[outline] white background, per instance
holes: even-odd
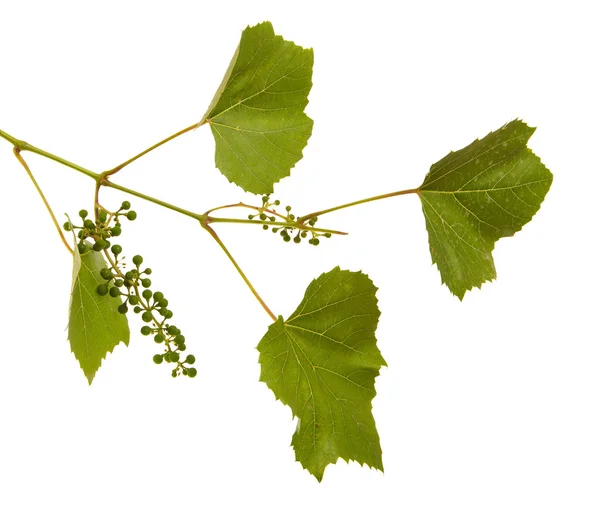
[[[311,279],[335,266],[367,272],[377,286],[382,315],[376,337],[389,366],[378,378],[374,412],[382,442],[385,474],[343,462],[328,468],[321,485],[295,462],[290,440],[296,422],[259,379],[256,345],[271,323],[218,247],[193,221],[139,200],[131,199],[140,217],[123,232],[122,244],[129,256],[140,252],[153,269],[155,286],[165,292],[198,363],[198,378],[172,380],[166,366],[153,366],[154,343],[136,332],[142,324],[133,320],[131,347],[117,347],[89,387],[65,340],[72,266],[34,189],[5,142],[0,143],[1,274],[0,419],[0,528],[12,529],[372,528],[383,529],[600,529],[600,349],[598,345],[598,227],[600,88],[597,75],[600,41],[593,2],[220,2],[64,2],[0,2],[0,129],[96,171],[106,170],[203,116],[245,26],[269,19],[285,38],[315,50],[314,84],[307,112],[315,121],[314,133],[293,175],[275,187],[277,197],[299,214],[372,195],[418,186],[432,162],[518,117],[539,128],[529,144],[556,176],[552,187],[536,218],[513,238],[500,240],[494,253],[499,279],[467,294],[462,304],[448,292],[431,262],[423,218],[416,196],[398,197],[326,216],[326,225],[352,233],[318,246],[284,244],[279,237],[248,226],[218,226],[222,237],[272,309],[285,317],[295,309]],[[208,128],[183,136],[124,170],[113,180],[195,211],[240,200],[253,201],[214,169],[214,143]],[[93,180],[27,152],[25,156],[58,215],[92,208]],[[115,207],[126,197],[106,189],[102,202]]]

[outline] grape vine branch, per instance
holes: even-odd
[[[442,281],[459,300],[471,289],[497,277],[492,252],[497,239],[515,234],[535,215],[552,183],[552,174],[526,145],[534,129],[516,119],[433,164],[419,187],[373,196],[298,216],[271,197],[276,183],[291,173],[312,133],[313,121],[304,112],[312,85],[313,52],[275,34],[271,23],[265,22],[245,29],[219,88],[201,120],[169,136],[113,168],[102,172],[93,171],[0,131],[0,136],[12,144],[15,157],[28,174],[50,215],[64,246],[73,254],[73,280],[70,301],[68,334],[71,348],[90,384],[105,358],[119,343],[130,344],[128,310],[142,317],[141,335],[151,337],[162,352],[152,356],[155,364],[169,364],[172,376],[196,377],[196,356],[187,352],[187,339],[172,320],[173,312],[163,292],[155,290],[143,257],[137,254],[126,264],[121,245],[113,241],[122,234],[124,223],[138,219],[128,200],[112,211],[101,202],[101,189],[108,187],[195,219],[220,247],[273,322],[258,345],[261,378],[281,402],[290,407],[299,424],[291,441],[298,461],[320,481],[327,466],[341,458],[383,470],[380,444],[371,405],[375,392],[375,379],[385,364],[375,337],[379,315],[375,287],[366,274],[335,268],[311,282],[296,311],[285,320],[270,309],[214,229],[220,222],[254,226],[279,235],[284,242],[319,244],[323,239],[348,235],[343,230],[321,227],[321,218],[329,213],[371,202],[412,194],[419,196],[426,223],[432,260],[438,267]],[[215,142],[215,165],[227,179],[247,191],[261,196],[260,204],[234,203],[213,207],[203,213],[193,212],[114,182],[112,178],[124,168],[154,150],[206,124],[211,128]],[[22,154],[30,152],[54,161],[95,180],[92,218],[85,209],[79,211],[80,224],[70,218],[61,226]],[[215,212],[251,212],[245,217],[218,217]],[[68,242],[64,232],[73,234],[73,248]]]

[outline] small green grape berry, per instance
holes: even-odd
[[[122,247],[119,245],[113,245],[111,250],[112,252],[115,256],[121,253],[122,251]]]
[[[143,326],[140,331],[142,335],[147,336],[151,333],[151,328],[148,326]]]
[[[293,214],[289,214],[289,218],[290,220],[294,220],[295,219],[295,215]]]
[[[270,218],[269,216],[270,221],[275,222],[276,220],[275,216],[271,216]]]
[[[134,279],[134,275],[132,271],[127,271],[125,275],[125,278],[130,281]]]
[[[168,310],[165,308],[160,308],[159,313],[161,316],[166,317]]]
[[[124,285],[124,281],[121,279],[116,279],[114,283],[115,283],[115,286],[120,287],[122,287]]]
[[[195,356],[190,354],[189,356],[188,354],[184,362],[187,364],[194,364],[196,359],[195,360]]]
[[[150,311],[146,311],[142,313],[142,319],[143,321],[148,323],[152,321],[153,317],[152,313]]]
[[[111,234],[116,237],[122,234],[122,229],[120,225],[115,225],[111,230]]]
[[[121,294],[119,288],[115,286],[114,286],[110,288],[109,293],[111,297],[115,298],[119,296]]]
[[[104,249],[106,249],[110,248],[111,244],[108,240],[101,240],[101,241],[103,245]]]
[[[188,369],[184,368],[182,368],[182,375],[187,376],[188,372]]]
[[[173,312],[171,310],[167,310],[163,316],[167,319],[169,319],[173,317]],[[161,309],[161,313],[162,315],[162,311]]]
[[[126,314],[128,311],[128,307],[125,303],[118,306],[118,312],[121,314]]]
[[[180,357],[178,353],[176,352],[172,352],[170,355],[171,362],[178,362]]]
[[[260,215],[260,220],[265,221],[267,218],[266,214],[262,213]]]
[[[147,278],[146,278],[142,280],[142,286],[146,288],[151,286],[151,280]]]
[[[177,373],[177,369],[174,369],[171,373],[172,377],[175,378],[176,378],[178,374]]]
[[[145,289],[142,293],[142,297],[147,300],[149,300],[152,296],[152,291],[148,289]]]
[[[89,230],[93,230],[95,229],[95,225],[93,221],[89,219],[86,219],[83,224],[84,228],[88,229]]]
[[[106,211],[103,210],[99,212],[98,217],[100,222],[102,223],[106,222],[108,216]]]
[[[277,206],[281,205],[280,204],[280,200],[275,200],[274,204]]]
[[[300,243],[301,241],[301,240],[300,236],[296,235],[293,240],[296,243]]]
[[[287,234],[286,233],[283,237],[283,239],[285,242],[289,242],[291,239],[289,235]]]
[[[121,209],[124,210],[129,210],[131,206],[130,202],[128,201],[123,201],[122,206],[121,204]]]
[[[84,237],[84,234],[82,230],[79,230],[77,236],[77,237],[81,239],[82,238]]]
[[[134,313],[139,314],[143,309],[139,306],[135,306],[133,310],[134,310]]]
[[[130,305],[135,306],[139,304],[139,300],[138,296],[134,295],[130,295],[129,297],[129,301]]]
[[[158,306],[162,308],[166,308],[167,307],[169,302],[168,301],[166,298],[164,298],[158,302]]]
[[[184,351],[187,349],[187,346],[184,344],[178,346],[179,351],[183,352]]]
[[[197,369],[193,367],[192,367],[188,369],[187,368],[187,373],[188,377],[192,378],[196,377],[197,373]]]
[[[267,197],[266,195],[262,197],[262,202],[265,203],[268,201],[268,195]]]
[[[68,221],[63,224],[64,231],[71,231],[73,229],[73,225],[69,222]]]
[[[159,302],[164,299],[164,295],[162,292],[158,291],[154,293],[153,297],[156,302]]]
[[[274,227],[273,226],[272,231],[273,233],[277,233],[279,229],[280,228]]]
[[[326,233],[325,236],[327,238],[331,238],[332,234],[330,233]]]
[[[163,361],[163,356],[159,354],[157,354],[153,356],[153,359],[154,363],[158,365],[162,363]]]
[[[136,255],[132,258],[132,262],[137,266],[141,265],[143,261],[143,257],[140,255]]]
[[[151,268],[147,268],[142,272],[147,275],[148,275],[152,274],[152,270]]]
[[[88,248],[86,244],[84,243],[78,243],[77,247],[80,254],[84,254],[87,250]]]
[[[168,325],[167,331],[169,335],[175,336],[179,334],[180,334],[180,330],[175,326],[174,325],[170,325],[169,327]]]
[[[287,212],[290,212],[291,210],[291,206],[286,206],[285,208]]]
[[[137,217],[137,213],[134,211],[129,211],[126,216],[129,221],[134,221]]]
[[[100,296],[104,296],[108,293],[108,289],[107,285],[103,284],[100,285],[99,284],[96,290],[98,295],[99,294]]]
[[[268,225],[263,225],[263,230],[268,230],[269,226],[268,228]]]
[[[318,246],[320,244],[320,240],[318,238],[314,238],[313,243],[314,246]]]
[[[88,214],[87,210],[83,209],[79,211],[79,216],[83,219],[85,219],[88,215]]]
[[[104,246],[103,244],[98,241],[97,241],[93,244],[92,248],[94,251],[99,252],[103,250]]]
[[[165,338],[163,334],[161,333],[159,333],[155,335],[154,339],[155,343],[161,344],[160,343],[164,342]]]
[[[184,344],[185,340],[185,336],[180,334],[175,337],[174,342],[179,345],[180,345]]]
[[[306,231],[303,231],[301,234],[302,239],[303,238],[306,238],[307,236],[308,235]]]
[[[255,219],[254,218],[254,215],[248,215],[248,219],[251,220]]]

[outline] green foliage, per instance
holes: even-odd
[[[302,152],[312,132],[313,121],[304,113],[312,83],[313,51],[296,45],[275,34],[271,22],[265,22],[244,30],[238,47],[225,74],[224,78],[201,122],[209,124],[216,143],[215,162],[217,167],[227,178],[247,191],[257,194],[272,193],[274,183],[289,175],[291,169],[302,157]]]
[[[69,314],[68,337],[73,352],[90,384],[107,353],[112,352],[115,346],[122,342],[128,346],[130,334],[126,317],[118,312],[118,307],[122,303],[120,299],[97,295],[97,288],[105,282],[100,275],[100,270],[108,266],[102,255],[89,249],[82,256],[76,246],[73,256],[73,278]]]
[[[428,233],[431,255],[441,274],[442,280],[456,296],[462,299],[466,291],[496,278],[496,273],[492,253],[495,243],[499,238],[511,236],[530,221],[539,208],[552,182],[552,174],[526,145],[535,129],[516,119],[483,138],[456,152],[452,152],[432,166],[419,190]]]
[[[278,399],[291,408],[299,423],[292,440],[297,460],[320,481],[326,466],[340,458],[351,460],[383,470],[379,439],[371,409],[371,402],[375,395],[374,381],[385,362],[376,344],[375,332],[380,314],[375,294],[377,289],[366,275],[359,272],[342,271],[338,267],[311,282],[299,307],[285,322],[281,317],[271,326],[259,344],[261,371],[260,380],[266,383]]]
[[[167,365],[172,377],[197,377],[196,356],[187,352],[186,336],[170,320],[174,315],[163,292],[151,289],[150,268],[140,268],[145,259],[136,253],[127,267],[123,247],[112,240],[122,234],[122,224],[138,218],[126,199],[115,213],[104,208],[99,201],[102,188],[112,187],[195,219],[222,249],[273,322],[258,346],[261,378],[281,402],[290,407],[298,422],[292,441],[297,460],[320,481],[327,466],[341,458],[383,470],[381,449],[372,411],[375,380],[385,362],[377,346],[375,334],[379,316],[375,286],[364,273],[334,269],[311,282],[298,309],[285,321],[269,309],[211,225],[220,221],[254,226],[278,235],[284,243],[306,241],[316,248],[324,238],[347,234],[315,225],[324,214],[378,200],[417,193],[422,201],[432,258],[449,290],[461,299],[467,291],[496,277],[492,251],[497,240],[519,231],[535,214],[551,185],[552,175],[526,145],[534,129],[517,120],[435,163],[418,189],[396,191],[347,203],[301,216],[269,197],[275,183],[287,176],[300,159],[312,131],[313,121],[304,113],[312,83],[313,52],[275,35],[269,21],[243,30],[241,40],[223,80],[201,122],[176,133],[109,171],[95,173],[0,131],[0,136],[13,144],[15,154],[40,192],[64,243],[70,248],[45,198],[20,153],[31,151],[83,173],[95,181],[92,219],[86,209],[79,210],[80,226],[68,220],[62,227],[74,237],[73,274],[68,333],[70,345],[90,384],[103,359],[120,342],[129,344],[128,314],[139,315],[144,324],[139,331],[161,349],[151,357],[154,364]],[[202,124],[209,124],[216,142],[215,163],[228,179],[247,191],[263,195],[260,205],[240,203],[217,206],[201,215],[113,183],[109,177],[150,151]],[[245,218],[217,218],[212,212],[242,207]],[[168,230],[160,234],[152,227],[154,240],[172,241],[175,237]]]

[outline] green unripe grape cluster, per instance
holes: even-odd
[[[94,221],[90,219],[86,210],[81,210],[78,215],[82,220],[82,226],[75,226],[70,220],[63,224],[64,231],[76,232],[78,239],[77,245],[79,253],[83,255],[89,251],[104,252],[108,262],[106,267],[99,271],[100,278],[105,282],[97,285],[96,292],[98,296],[108,296],[120,302],[116,310],[125,316],[131,306],[134,313],[140,314],[145,325],[140,329],[141,335],[153,337],[154,343],[163,347],[163,352],[152,356],[155,364],[168,363],[175,366],[170,373],[174,377],[181,375],[192,377],[197,376],[197,370],[191,366],[196,362],[193,355],[182,356],[186,349],[185,338],[180,329],[168,321],[174,316],[172,310],[168,308],[169,302],[162,291],[151,291],[152,282],[149,277],[153,270],[147,267],[140,269],[145,259],[140,255],[134,255],[131,260],[133,267],[126,271],[122,258],[123,250],[122,245],[110,243],[109,239],[121,235],[122,229],[120,218],[124,217],[133,222],[137,217],[136,212],[131,210],[130,201],[124,201],[118,211],[113,213],[100,208]]]
[[[324,233],[317,229],[312,229],[318,220],[318,216],[308,219],[309,228],[302,222],[298,223],[295,215],[291,213],[292,208],[288,204],[285,208],[286,213],[279,216],[282,221],[294,224],[296,226],[290,226],[280,227],[276,226],[272,227],[271,232],[279,234],[285,243],[292,241],[297,244],[302,242],[309,235],[308,243],[314,246],[318,246],[320,242],[319,237],[331,238],[331,233]],[[262,197],[262,206],[257,208],[258,214],[250,215],[247,217],[251,220],[257,217],[262,221],[266,222],[267,220],[275,222],[277,217],[267,215],[267,213],[273,213],[272,207],[281,205],[279,200],[270,202],[270,196],[266,195]],[[263,230],[269,230],[269,225],[264,223],[262,226]]]
[[[77,237],[77,249],[80,254],[84,254],[91,250],[98,252],[105,251],[111,247],[110,238],[119,236],[122,232],[122,228],[120,220],[123,216],[132,221],[138,217],[135,211],[127,211],[131,206],[128,201],[124,201],[120,209],[116,212],[109,212],[103,208],[99,208],[94,219],[90,218],[87,210],[83,209],[78,212],[79,217],[83,220],[80,226],[74,224],[69,220],[63,224],[63,229],[68,232],[76,231]],[[112,251],[116,257],[122,250],[120,245],[114,245]]]

